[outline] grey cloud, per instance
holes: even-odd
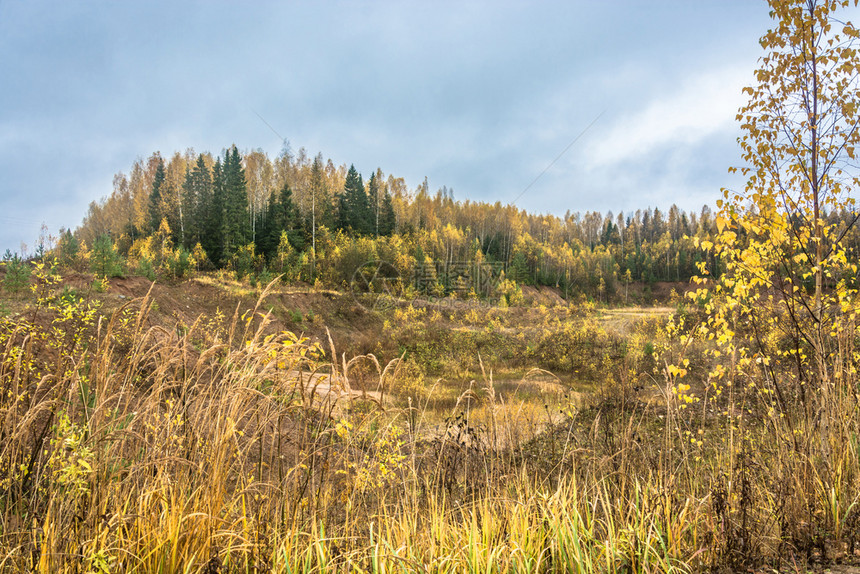
[[[766,6],[744,0],[705,0],[693,2],[627,0],[615,2],[520,2],[228,3],[0,2],[0,74],[10,88],[0,93],[0,208],[23,223],[0,222],[0,251],[34,239],[43,218],[53,228],[78,225],[89,202],[110,192],[113,173],[128,170],[135,158],[192,147],[217,153],[231,143],[277,154],[282,144],[253,112],[259,113],[297,148],[303,146],[368,173],[377,167],[406,179],[412,188],[428,176],[432,186],[454,188],[459,199],[511,201],[604,108],[607,118],[540,179],[518,205],[540,212],[593,209],[618,211],[682,201],[670,193],[699,196],[719,187],[729,153],[710,139],[670,181],[657,168],[659,157],[606,168],[602,173],[589,174],[585,155],[617,117],[637,111],[688,75],[757,52],[757,38],[768,26]],[[643,189],[666,195],[641,197]]]

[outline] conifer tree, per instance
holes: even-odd
[[[17,294],[25,291],[30,282],[31,268],[29,264],[21,259],[16,252],[14,255],[8,249],[3,259],[3,265],[6,269],[6,273],[3,281],[3,285],[10,293]]]
[[[212,208],[212,186],[211,175],[202,154],[200,154],[194,167],[187,171],[184,187],[183,201],[190,224],[185,235],[185,247],[191,249],[202,237],[208,210]]]
[[[300,217],[292,196],[292,189],[285,182],[280,191],[274,194],[270,198],[265,212],[260,214],[257,225],[258,232],[256,244],[258,252],[263,254],[270,260],[275,257],[283,233],[287,233],[290,243],[294,246],[302,243],[299,232],[299,223]]]
[[[58,247],[58,259],[60,264],[70,268],[77,262],[80,249],[80,245],[77,239],[69,229],[61,229]]]
[[[335,228],[339,230],[348,231],[352,229],[351,220],[352,222],[352,216],[348,196],[346,190],[336,195],[337,202]]]
[[[310,278],[313,282],[316,277],[316,237],[320,219],[318,216],[318,203],[325,194],[325,185],[322,162],[322,154],[320,153],[314,159],[311,169],[311,210],[310,217],[311,259],[311,267]]]
[[[250,232],[249,212],[244,171],[239,153],[235,145],[225,153],[223,173],[223,220],[222,225],[224,257],[229,257],[240,247],[248,243]]]
[[[216,267],[220,266],[223,253],[223,240],[222,229],[224,206],[224,178],[222,165],[219,157],[213,166],[212,171],[211,196],[206,192],[200,201],[198,224],[201,228],[200,242],[209,259]]]
[[[113,242],[108,234],[103,234],[94,241],[90,262],[92,272],[98,277],[105,278],[120,277],[123,273],[123,264],[122,259],[117,252]]]
[[[362,178],[353,165],[351,165],[346,178],[343,191],[338,198],[338,204],[336,225],[338,229],[353,233],[369,235],[373,233],[374,226],[371,221],[371,209],[369,199],[365,191]]]
[[[386,190],[382,200],[382,204],[380,208],[378,227],[378,236],[390,236],[395,232],[396,222],[396,218],[393,206],[393,202],[390,193]]]
[[[149,198],[148,210],[149,216],[149,232],[152,233],[157,230],[163,216],[163,207],[162,190],[166,176],[165,171],[164,163],[160,155],[157,160],[157,165],[153,180],[152,187]]]
[[[367,185],[367,192],[369,211],[369,222],[374,236],[380,237],[380,214],[381,210],[380,199],[380,186],[377,177],[377,173],[372,173]]]
[[[196,190],[193,186],[193,169],[186,166],[185,178],[183,183],[180,201],[183,213],[185,213],[183,225],[182,241],[182,245],[193,244],[193,237],[195,232],[194,227],[193,213],[196,207],[197,198],[196,195]]]

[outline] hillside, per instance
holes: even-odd
[[[344,569],[376,543],[367,523],[398,524],[428,504],[442,512],[449,537],[462,532],[476,509],[496,522],[512,508],[498,501],[520,498],[516,528],[549,544],[586,545],[588,563],[613,564],[643,552],[670,570],[675,560],[662,549],[673,548],[701,568],[700,547],[708,543],[712,557],[731,551],[739,533],[716,538],[707,525],[718,519],[742,522],[745,513],[754,513],[757,528],[766,528],[772,509],[754,510],[738,498],[732,510],[715,508],[710,500],[721,493],[720,477],[708,474],[733,438],[722,431],[723,409],[733,408],[700,373],[679,381],[680,369],[727,368],[714,343],[695,339],[686,324],[703,321],[702,308],[681,296],[691,285],[663,283],[625,285],[629,307],[598,305],[584,297],[568,302],[558,288],[521,286],[493,304],[486,299],[414,295],[411,299],[360,290],[341,291],[275,281],[266,289],[216,273],[154,282],[139,276],[107,279],[69,269],[56,276],[39,261],[23,264],[30,274],[24,289],[0,291],[0,378],[8,392],[1,404],[6,442],[0,467],[13,501],[0,523],[18,545],[47,544],[52,552],[27,554],[51,561],[69,553],[70,545],[87,548],[79,562],[91,566],[107,555],[99,539],[128,552],[139,572],[191,563],[201,572],[216,571],[224,561],[278,565],[331,564]],[[646,534],[628,520],[632,511],[639,521],[677,521],[658,526],[645,546],[615,537],[613,554],[604,554],[606,534],[579,522],[598,512],[605,524]],[[90,522],[72,538],[35,534],[20,522],[24,503],[38,516],[72,525],[84,513]],[[854,558],[846,541],[825,551],[810,543],[808,563]],[[308,546],[303,540],[322,514],[337,536]],[[755,470],[736,469],[763,489],[771,453],[762,450]],[[748,405],[749,432],[765,432],[766,408]],[[159,550],[171,527],[197,534],[177,540],[173,557]],[[295,549],[281,558],[263,557],[270,535]],[[402,523],[396,536],[424,539],[423,525]],[[0,271],[2,285],[22,285],[6,279],[26,276],[13,264]],[[35,568],[33,560],[8,550],[19,569]],[[494,522],[483,525],[487,536],[499,537],[506,527]],[[582,498],[568,485],[576,479],[593,494]],[[96,539],[101,514],[115,527]],[[685,491],[685,497],[667,497],[662,482]],[[741,559],[755,563],[761,555],[748,549]],[[259,540],[249,553],[241,549],[249,537]],[[504,561],[525,567],[514,552]],[[655,506],[639,498],[640,483]],[[705,409],[686,409],[705,397]],[[172,502],[190,494],[194,500],[176,505]],[[292,534],[272,529],[280,521]],[[804,528],[801,520],[786,528]]]
[[[381,309],[373,309],[367,294],[314,288],[307,285],[285,286],[276,281],[263,299],[258,301],[262,288],[211,275],[202,275],[188,280],[155,282],[139,276],[110,279],[104,292],[94,288],[94,275],[68,271],[51,290],[98,303],[99,314],[106,318],[129,302],[147,297],[153,302],[147,317],[149,325],[168,329],[187,328],[201,320],[220,327],[222,336],[234,315],[241,316],[260,303],[259,312],[271,314],[267,332],[289,331],[329,348],[329,336],[338,354],[349,357],[372,353],[384,362],[403,356],[423,373],[459,382],[480,376],[480,355],[494,370],[521,374],[532,368],[548,369],[564,380],[578,382],[573,369],[562,368],[555,355],[530,347],[564,330],[564,320],[595,320],[606,327],[608,337],[630,337],[637,322],[656,316],[669,317],[678,301],[690,285],[661,283],[650,286],[630,284],[628,297],[631,302],[647,301],[649,306],[600,310],[590,303],[568,303],[557,289],[524,287],[520,305],[500,307],[486,302],[421,297],[393,299]],[[2,298],[2,310],[12,319],[33,305],[33,295],[7,296]],[[0,267],[0,284],[6,273]],[[582,378],[581,385],[593,383]]]

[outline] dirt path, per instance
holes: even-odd
[[[384,399],[381,391],[363,391],[352,389],[339,377],[334,377],[327,373],[312,373],[304,372],[300,375],[299,371],[292,371],[288,376],[295,381],[296,385],[302,384],[302,397],[309,405],[332,404],[337,408],[340,404],[357,398],[368,399],[381,405]]]

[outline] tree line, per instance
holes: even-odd
[[[239,276],[284,274],[284,279],[342,287],[349,283],[356,269],[368,261],[387,261],[406,284],[420,275],[422,290],[445,295],[457,289],[455,281],[462,280],[463,266],[485,265],[501,278],[521,284],[556,286],[568,295],[605,298],[631,282],[687,281],[703,267],[718,276],[722,265],[710,246],[719,228],[709,206],[688,214],[674,205],[666,211],[651,207],[630,213],[569,212],[563,216],[532,214],[511,205],[454,199],[453,191],[444,186],[432,193],[427,180],[410,190],[403,179],[375,170],[366,181],[354,166],[336,165],[319,154],[311,158],[303,148],[296,155],[286,150],[273,159],[258,149],[243,154],[233,145],[217,157],[209,153],[175,152],[167,162],[159,152],[135,162],[128,173],[116,174],[112,192],[100,201],[91,203],[84,221],[74,234],[66,231],[60,245],[90,249],[101,236],[108,236],[119,257],[127,259],[129,266],[149,274],[182,275],[194,270],[228,270]],[[834,222],[850,220],[852,213],[835,211],[827,215]],[[850,249],[859,245],[856,231],[845,237]]]

